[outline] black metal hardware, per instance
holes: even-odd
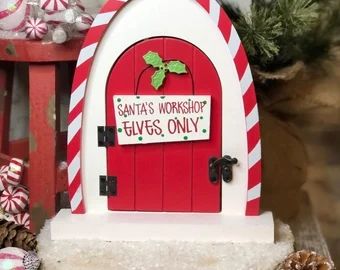
[[[209,178],[211,182],[215,184],[218,183],[221,173],[222,175],[222,179],[227,183],[231,182],[233,177],[232,167],[238,163],[238,160],[227,155],[223,157],[219,159],[218,159],[214,157],[209,159]]]
[[[107,147],[114,146],[115,144],[115,127],[98,126],[98,146],[101,147]]]
[[[117,177],[111,176],[101,176],[99,177],[100,183],[100,196],[117,196]]]

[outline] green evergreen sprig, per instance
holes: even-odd
[[[251,64],[258,66],[261,70],[269,71],[284,67],[298,61],[309,62],[326,55],[336,39],[334,37],[340,33],[340,0],[253,0],[250,12],[243,14],[240,10],[236,9],[229,5],[224,5],[235,26],[242,40],[248,55]]]
[[[278,18],[272,15],[269,9],[265,8],[260,8],[256,5],[252,5],[251,9],[251,13],[246,14],[242,16],[235,22],[235,26],[244,44],[249,57],[251,63],[261,62],[261,65],[265,65],[269,62],[272,61],[275,56],[277,56],[280,50],[280,46],[277,42],[278,37],[283,36],[283,29],[282,24]]]

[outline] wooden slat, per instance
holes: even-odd
[[[329,252],[327,244],[323,235],[322,234],[319,223],[317,220],[314,212],[308,195],[304,193],[299,204],[300,208],[299,212],[289,223],[293,232],[295,239],[295,250],[312,250],[328,258],[331,258],[330,252]]]
[[[118,145],[118,141],[116,141],[114,146],[107,149],[107,165],[108,175],[117,177],[117,196],[108,197],[108,206],[110,210],[135,210],[135,183],[134,160],[134,146],[122,146]],[[123,94],[130,95],[134,94],[134,84],[135,75],[133,65],[134,67],[134,49],[132,48],[124,54],[124,57],[120,58],[112,70],[108,80],[106,98],[106,112],[107,126],[116,126],[115,113],[113,103],[113,96],[116,94]],[[119,128],[123,127],[116,127],[116,133]]]
[[[150,145],[136,145],[135,164],[135,175],[136,193],[135,197],[136,201],[136,210],[149,211],[162,211],[163,205],[163,144],[154,144]],[[141,73],[147,66],[144,61],[143,56],[151,50],[159,52],[162,57],[163,55],[163,38],[158,38],[156,39],[146,40],[136,45],[135,54],[135,69],[136,81]],[[151,85],[151,77],[155,70],[150,68],[145,72],[143,73],[140,79],[137,91],[137,95],[159,95],[163,94],[163,90],[155,91]]]
[[[9,141],[10,119],[12,93],[13,73],[14,65],[11,63],[0,63],[0,152],[8,154],[9,150]]]
[[[209,175],[208,162],[211,157],[221,158],[222,140],[221,136],[222,132],[222,93],[220,81],[217,73],[213,65],[207,56],[204,55],[197,47],[194,54],[194,71],[195,93],[197,95],[211,95],[211,113],[210,140],[208,141],[194,142],[193,147],[193,212],[219,212],[221,209],[221,183],[213,184],[210,181],[208,175]]]
[[[192,208],[192,176],[193,142],[184,142],[164,143],[164,156],[163,183],[164,187],[163,204],[163,211],[190,212]],[[170,38],[164,38],[164,56],[166,60],[179,60],[186,64],[188,69],[193,70],[193,54],[194,46],[182,40]],[[188,74],[176,75],[178,74],[168,74],[164,87],[164,95],[194,95],[194,90],[193,79],[188,71]],[[182,134],[183,137],[189,134]]]
[[[69,61],[73,61],[77,60],[83,41],[83,39],[74,39],[63,44],[56,44],[51,42],[47,42],[26,40],[8,40],[0,39],[0,57],[1,61],[26,62],[46,62]]]
[[[29,152],[30,166],[28,184],[30,192],[30,210],[33,226],[33,230],[37,231],[43,226],[45,219],[51,217],[55,214],[56,178],[55,165],[56,167],[56,110],[55,93],[56,81],[56,70],[55,65],[41,64],[30,64],[29,69],[29,88],[30,118],[30,154]]]

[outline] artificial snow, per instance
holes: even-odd
[[[275,227],[275,234],[276,244],[270,244],[248,243],[247,244],[215,243],[156,242],[152,241],[140,242],[113,242],[80,240],[74,241],[52,241],[50,235],[50,225],[48,222],[38,237],[39,245],[39,255],[43,262],[42,270],[52,270],[56,269],[69,270],[84,270],[88,269],[95,270],[109,269],[118,270],[151,270],[155,269],[178,270],[223,270],[235,269],[242,270],[273,270],[293,249],[294,239],[289,226],[277,221]],[[100,228],[92,228],[95,230],[100,230]]]

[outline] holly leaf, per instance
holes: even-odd
[[[163,84],[164,80],[166,76],[165,70],[163,69],[159,69],[161,70],[158,70],[153,74],[152,79],[152,85],[157,91]]]
[[[159,68],[163,66],[164,66],[164,64],[162,58],[158,55],[160,54],[150,51],[145,55],[143,56],[144,60],[145,60],[146,64],[150,65],[155,68]]]
[[[179,61],[170,61],[167,65],[168,70],[172,73],[181,74],[187,73],[186,66],[185,64]]]

